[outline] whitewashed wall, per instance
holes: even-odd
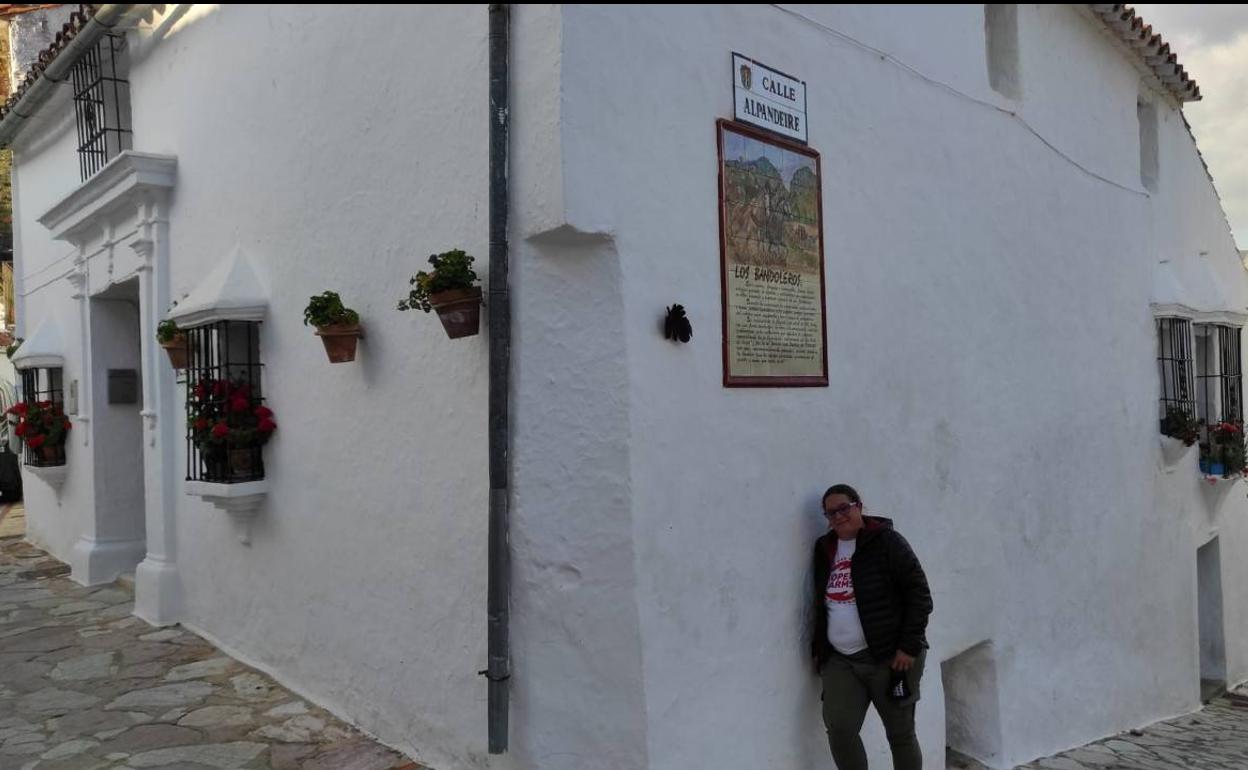
[[[183,296],[237,243],[252,260],[271,301],[260,339],[266,395],[279,427],[264,456],[271,489],[247,547],[237,542],[227,516],[196,498],[181,497],[178,510],[178,557],[190,625],[382,738],[439,767],[472,764],[484,751],[484,679],[486,511],[486,337],[450,342],[434,316],[396,312],[409,278],[435,252],[463,246],[486,268],[486,16],[484,8],[321,7],[292,12],[280,6],[200,7],[159,27],[132,79],[136,148],[178,156],[178,182],[170,225],[173,297]],[[329,288],[360,313],[366,335],[355,364],[332,365],[301,315],[309,297]]]
[[[17,311],[17,337],[29,337],[45,319],[58,324],[65,347],[64,383],[83,378],[84,361],[81,352],[81,322],[78,302],[70,297],[75,292],[65,276],[73,266],[74,250],[68,243],[52,241],[37,218],[81,184],[72,113],[67,93],[58,95],[14,145],[13,197],[14,217],[15,287]],[[23,492],[27,514],[27,537],[60,559],[70,561],[72,548],[86,526],[88,513],[94,505],[93,458],[82,431],[72,432],[66,449],[69,474],[59,494],[33,474],[23,471]]]
[[[1089,21],[1068,7],[1020,7],[1021,101],[990,91],[984,59],[982,6],[799,7],[807,21],[772,7],[611,7],[514,6],[513,48],[514,520],[512,754],[486,758],[484,689],[486,454],[486,338],[448,342],[434,318],[392,309],[427,254],[461,245],[486,263],[486,12],[479,7],[380,8],[174,7],[140,46],[132,78],[136,149],[179,157],[170,225],[173,296],[186,293],[237,243],[251,256],[271,301],[261,337],[267,395],[280,427],[265,456],[272,489],[247,547],[220,510],[180,495],[176,515],[187,624],[395,745],[438,767],[561,768],[811,767],[829,762],[806,647],[808,561],[822,488],[839,480],[858,485],[872,511],[893,517],[925,562],[936,598],[919,731],[929,763],[939,763],[945,740],[940,661],[989,641],[998,690],[994,765],[1009,765],[1196,706],[1196,549],[1216,526],[1222,542],[1229,679],[1248,677],[1248,597],[1232,554],[1248,533],[1242,497],[1210,517],[1193,471],[1164,469],[1157,450],[1155,341],[1150,303],[1155,262],[1170,255],[1209,260],[1227,285],[1244,284],[1226,226],[1180,118],[1162,103],[1159,190],[1141,188],[1135,139],[1139,74]],[[830,388],[726,391],[721,384],[715,119],[730,116],[733,49],[807,80],[812,146],[822,152]],[[23,330],[47,313],[61,314],[73,350],[77,315],[63,280],[31,301],[36,273],[64,255],[32,220],[78,183],[72,138],[62,130],[18,151],[18,214]],[[331,288],[361,313],[367,335],[356,364],[331,366],[300,316],[307,297]],[[74,455],[61,506],[27,482],[32,535],[63,554],[90,504],[88,466]],[[677,347],[657,333],[665,304],[686,305],[696,336]],[[818,26],[847,34],[988,105],[955,96]],[[882,730],[868,725],[873,761],[886,761]],[[1003,110],[1014,111],[1069,158],[1061,158]]]
[[[544,610],[566,621],[553,629],[519,611],[517,635],[594,651],[574,660],[573,704],[590,703],[603,686],[645,704],[645,723],[625,721],[612,767],[807,767],[828,761],[802,629],[810,542],[822,529],[817,500],[826,485],[845,480],[861,488],[870,509],[893,517],[924,560],[936,597],[919,731],[929,762],[939,763],[945,731],[939,661],[991,640],[999,693],[997,766],[1028,759],[1196,707],[1195,544],[1186,518],[1158,500],[1155,337],[1150,309],[1153,265],[1167,251],[1209,249],[1227,281],[1244,284],[1223,219],[1176,114],[1162,102],[1160,192],[1152,196],[1140,183],[1136,108],[1141,76],[1098,27],[1070,7],[1019,6],[1022,100],[1008,100],[988,88],[981,6],[796,7],[808,22],[774,8],[616,8],[564,6],[558,110],[562,157],[554,164],[518,162],[517,183],[557,176],[558,191],[529,202],[517,286],[519,315],[518,466],[545,464],[545,476],[518,479],[518,570],[559,598]],[[804,390],[725,390],[721,386],[715,119],[731,115],[729,51],[738,51],[808,81],[810,145],[822,152],[830,388]],[[662,341],[657,328],[665,304],[684,303],[696,332],[688,347]],[[964,99],[820,27],[832,28],[967,94]],[[1244,618],[1228,574],[1228,637]],[[556,533],[565,537],[526,562],[528,541]],[[1192,472],[1181,495],[1188,509],[1202,502]],[[627,706],[613,702],[577,725],[586,726]],[[871,728],[873,757],[886,762],[881,730]],[[529,675],[541,682],[559,670],[553,661]],[[578,767],[575,753],[544,766]],[[571,742],[578,727],[554,727]]]

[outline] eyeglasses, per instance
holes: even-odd
[[[847,515],[851,510],[859,505],[859,503],[847,503],[830,510],[825,509],[823,512],[825,516],[832,518],[841,515]]]

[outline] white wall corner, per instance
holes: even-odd
[[[564,57],[563,32],[565,17],[563,6],[552,5],[513,6],[512,102],[525,108],[512,111],[510,177],[512,218],[519,236],[525,239],[539,239],[554,233],[556,240],[565,241],[569,235],[594,237],[609,236],[611,227],[600,222],[594,223],[584,214],[585,207],[577,204],[577,197],[588,192],[569,189],[568,145],[565,139]]]

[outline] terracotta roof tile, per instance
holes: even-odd
[[[1180,102],[1199,101],[1202,97],[1198,85],[1178,62],[1177,55],[1170,50],[1170,46],[1130,6],[1123,4],[1089,4],[1088,8],[1119,39],[1138,55],[1143,64],[1152,72],[1166,89]]]
[[[0,108],[0,120],[3,120],[27,91],[42,75],[44,71],[70,43],[99,9],[100,4],[80,4],[57,34],[51,44],[41,52],[25,73],[21,82],[14,90],[7,100]]]

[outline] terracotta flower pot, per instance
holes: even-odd
[[[362,337],[362,328],[357,324],[339,324],[330,326],[318,327],[315,334],[321,338],[330,362],[337,363],[354,361],[357,347],[358,340]]]
[[[255,454],[252,448],[238,448],[229,450],[229,474],[231,479],[250,479],[254,477],[256,472]]]
[[[467,289],[442,292],[430,295],[430,303],[438,314],[446,332],[451,339],[475,335],[479,333],[480,312],[482,292],[480,286]]]
[[[189,342],[187,336],[183,333],[179,333],[167,342],[158,343],[164,348],[170,360],[172,367],[176,370],[188,369],[189,363]]]
[[[38,451],[42,459],[43,465],[48,466],[60,465],[65,463],[65,458],[63,452],[63,446],[45,445],[39,447]]]

